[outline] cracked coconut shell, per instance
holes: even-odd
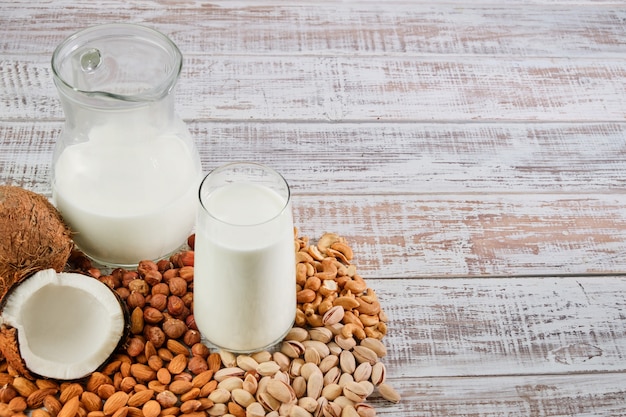
[[[4,297],[11,287],[30,275],[41,270],[51,268],[59,272],[63,270],[74,246],[72,241],[71,232],[56,209],[44,196],[16,186],[0,185],[0,300]]]

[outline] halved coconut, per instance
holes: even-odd
[[[45,269],[26,278],[6,295],[0,315],[0,349],[11,366],[24,375],[33,375],[64,380],[79,379],[98,369],[112,354],[124,338],[126,328],[125,311],[119,299],[108,286],[92,277],[76,273],[58,273],[53,269]]]

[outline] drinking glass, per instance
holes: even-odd
[[[215,169],[206,176],[200,185],[195,247],[194,298],[194,319],[203,338],[211,344],[232,352],[253,352],[267,348],[280,341],[294,323],[296,310],[295,255],[293,221],[289,187],[285,179],[273,169],[256,163],[236,162]]]

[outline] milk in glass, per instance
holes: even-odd
[[[292,212],[288,194],[284,195],[265,185],[242,181],[233,181],[203,194],[202,186],[200,193],[202,207],[198,216],[195,245],[194,301],[194,318],[203,337],[216,346],[235,352],[250,352],[265,348],[277,342],[293,325],[296,310],[295,267],[295,255]]]

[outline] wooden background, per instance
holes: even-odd
[[[206,171],[232,160],[255,160],[272,166],[285,175],[293,190],[296,222],[302,233],[315,239],[327,230],[345,235],[355,250],[358,269],[377,292],[390,318],[387,363],[390,382],[404,395],[397,406],[374,399],[380,416],[626,416],[626,5],[624,1],[563,0],[399,1],[196,1],[99,0],[90,2],[24,0],[0,2],[0,183],[16,184],[50,196],[49,174],[52,150],[64,118],[51,77],[50,59],[55,46],[74,31],[97,23],[132,22],[149,25],[169,35],[184,53],[184,68],[177,93],[177,109],[192,130]]]

